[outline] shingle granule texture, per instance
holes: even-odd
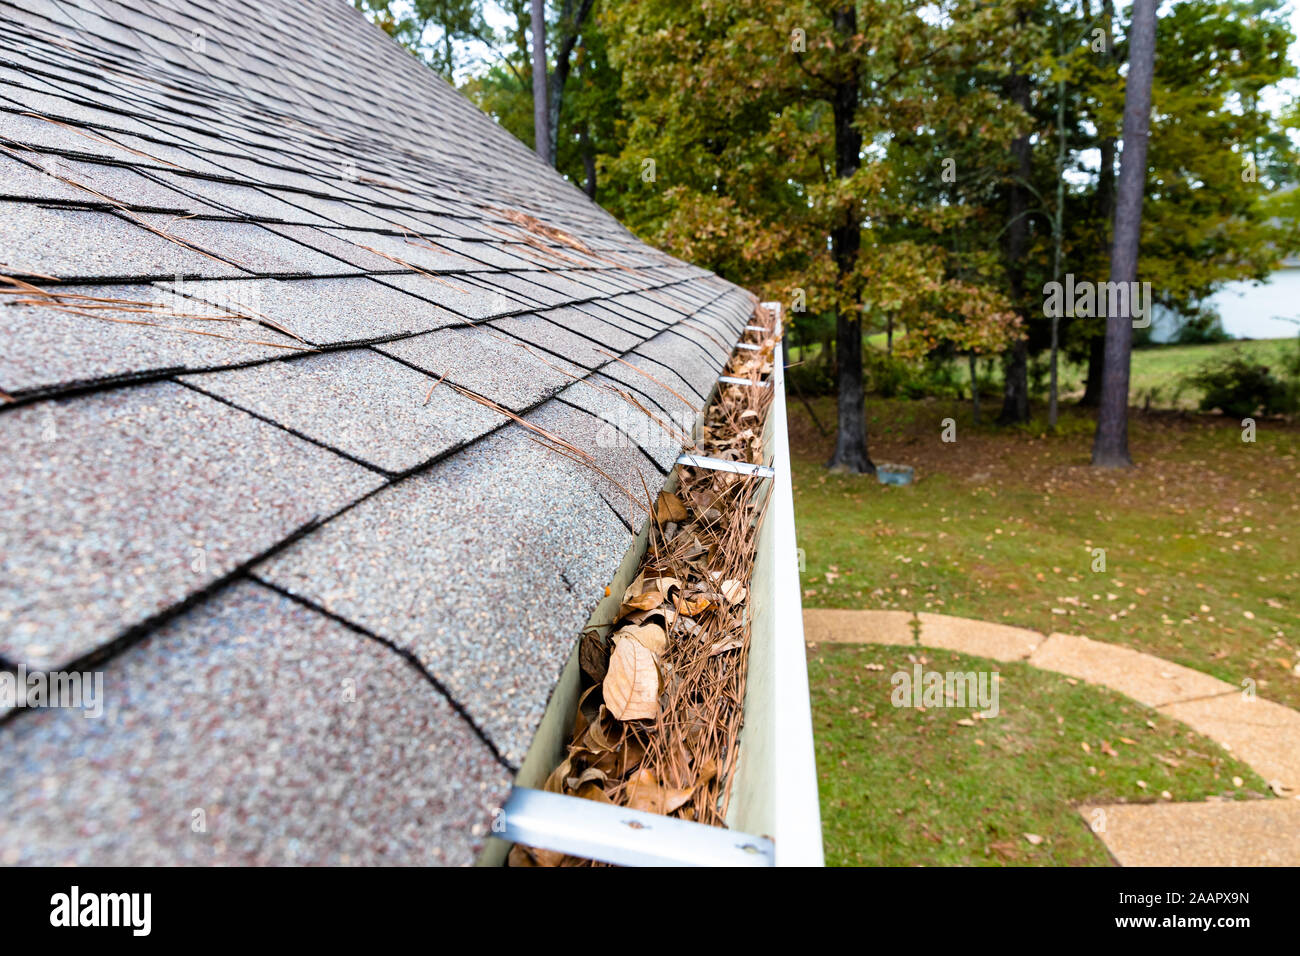
[[[578,637],[627,554],[755,304],[747,291],[646,245],[343,0],[2,1],[0,5],[0,449],[0,670],[86,668],[103,674],[108,711],[94,721],[73,710],[0,711],[0,864],[468,863],[475,860]],[[574,460],[546,443],[549,434],[581,450]]]
[[[473,449],[374,496],[266,563],[257,574],[409,649],[442,680],[513,764],[521,761],[576,637],[630,544],[626,528],[592,487],[601,482],[579,465],[539,447],[520,426],[514,425]],[[618,490],[604,481],[602,490],[612,501]]]
[[[467,723],[413,665],[386,646],[250,581],[182,615],[122,655],[103,680],[101,718],[68,708],[24,714],[7,729],[0,781],[6,809],[0,824],[0,863],[48,865],[304,865],[414,865],[471,863],[488,830],[486,822],[505,799],[511,777]]]
[[[185,377],[188,384],[390,473],[406,471],[507,422],[501,415],[449,388],[436,388],[428,376],[369,349],[311,355],[300,360]]]
[[[20,508],[25,520],[0,522],[0,657],[35,668],[55,667],[77,659],[258,556],[313,519],[327,515],[382,483],[377,475],[241,411],[171,382],[22,407],[0,416],[0,443],[10,462],[0,474],[0,500]]]
[[[304,345],[278,331],[198,300],[177,298],[175,294],[152,284],[93,286],[58,286],[59,298],[20,294],[0,295],[0,338],[7,346],[0,354],[0,388],[11,395],[75,383],[88,383],[125,376],[229,366],[293,355]]]

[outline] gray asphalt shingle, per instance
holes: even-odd
[[[283,280],[273,279],[171,283],[160,283],[164,288],[180,290],[186,296],[220,305],[232,302],[261,313],[306,342],[322,345],[375,340],[402,334],[430,331],[460,321],[458,317],[429,303],[386,286],[368,277],[342,277],[338,278]]]
[[[0,340],[6,345],[0,353],[0,390],[14,394],[159,371],[205,369],[288,356],[301,349],[302,344],[276,331],[197,300],[183,299],[154,285],[56,286],[45,296],[28,293],[0,294]]]
[[[379,351],[400,359],[433,375],[447,379],[514,411],[521,411],[548,397],[584,374],[584,370],[559,358],[547,355],[494,331],[490,326],[481,325],[467,328],[449,328],[375,346]]]
[[[445,307],[466,319],[476,321],[521,311],[524,307],[516,300],[469,282],[464,281],[455,275],[444,278],[416,273],[392,276],[385,275],[379,281]]]
[[[551,690],[581,628],[619,565],[632,537],[610,508],[591,493],[592,483],[581,466],[536,444],[522,427],[514,425],[462,453],[369,498],[257,569],[259,575],[408,649],[443,682],[512,764],[522,760]],[[606,483],[605,493],[612,499],[618,490]]]
[[[175,620],[124,654],[103,679],[104,716],[88,720],[79,709],[48,710],[25,714],[6,728],[0,782],[6,810],[0,828],[0,863],[7,865],[415,865],[472,863],[508,790],[511,777],[467,723],[414,667],[388,648],[257,584],[241,583]]]
[[[62,710],[12,714],[0,727],[0,863],[465,863],[474,860],[580,631],[622,562],[752,306],[748,293],[646,246],[343,0],[96,0],[95,4],[0,0],[0,271],[40,285],[36,292],[0,277],[0,441],[10,462],[0,482],[0,664],[41,668],[92,660],[112,690],[102,720]],[[543,445],[548,432],[581,449],[577,461]],[[459,392],[458,386],[524,417],[523,425]],[[205,810],[206,831],[188,829],[194,809]],[[375,108],[402,90],[402,110]],[[47,167],[95,192],[42,173]]]
[[[437,380],[376,352],[361,349],[307,356],[294,361],[184,377],[186,383],[389,473],[405,472],[504,423],[502,416],[446,387],[433,387]]]
[[[141,213],[139,219],[159,232],[235,264],[245,272],[266,276],[335,276],[357,273],[357,269],[344,261],[322,254],[283,237],[255,223],[226,220],[170,217],[165,215]],[[206,258],[203,269],[188,270],[193,274],[215,278],[238,270],[221,271],[222,264]],[[173,273],[182,273],[187,270],[175,269]]]
[[[23,202],[5,202],[0,207],[0,267],[6,274],[36,278],[124,280],[128,281],[182,275],[232,276],[242,274],[235,266],[212,258],[108,212],[49,207]],[[151,214],[139,214],[146,222],[166,221],[168,217]]]
[[[177,384],[161,383],[15,409],[0,416],[0,441],[11,463],[0,475],[0,499],[22,507],[23,522],[0,521],[0,657],[36,668],[56,667],[83,656],[239,567],[316,518],[328,515],[382,483],[379,476],[253,417]]]

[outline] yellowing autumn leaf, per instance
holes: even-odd
[[[710,607],[710,601],[706,598],[698,596],[690,599],[684,599],[679,596],[674,596],[674,603],[677,611],[682,615],[691,616],[699,614]]]
[[[623,601],[620,610],[620,617],[624,616],[631,611],[654,609],[664,602],[666,596],[662,591],[652,590]]]
[[[654,654],[636,640],[620,640],[611,656],[602,688],[605,704],[611,715],[620,720],[652,719],[658,715],[660,680]]]

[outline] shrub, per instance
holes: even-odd
[[[1225,414],[1234,417],[1248,417],[1257,413],[1274,414],[1294,412],[1300,402],[1300,391],[1295,380],[1289,380],[1291,368],[1284,368],[1283,377],[1278,377],[1264,364],[1251,361],[1239,352],[1235,352],[1225,358],[1206,363],[1183,378],[1184,384],[1202,391],[1200,410],[1207,411],[1218,408]],[[1286,362],[1287,367],[1296,363]]]
[[[964,393],[965,386],[953,362],[938,354],[921,361],[905,360],[875,349],[868,348],[864,356],[867,388],[874,394],[887,398],[898,397],[913,399],[929,397],[956,398]]]

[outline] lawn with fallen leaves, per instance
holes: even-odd
[[[824,644],[808,648],[824,844],[828,865],[1112,865],[1104,844],[1089,829],[1100,820],[1086,820],[1073,808],[1079,804],[1180,800],[1270,798],[1265,782],[1216,744],[1124,696],[1025,665],[899,646]],[[999,671],[999,714],[992,719],[976,720],[973,709],[893,707],[891,674],[911,670],[918,661],[927,671]]]
[[[1259,696],[1300,708],[1300,426],[1260,419],[1254,443],[1243,442],[1241,424],[1215,415],[1133,414],[1130,426],[1135,469],[1101,472],[1088,466],[1094,421],[1084,413],[1067,408],[1056,436],[1039,421],[1029,428],[973,427],[969,405],[941,401],[870,400],[869,439],[873,460],[914,465],[918,481],[909,487],[885,487],[869,476],[828,474],[823,466],[831,447],[796,401],[791,410],[796,522],[807,570],[801,576],[806,607],[883,608],[951,614],[1116,642],[1208,673],[1237,686],[1252,680]],[[827,427],[835,420],[833,402],[820,399],[814,410]],[[955,422],[956,442],[940,440],[946,417]]]
[[[1134,470],[1097,472],[1088,465],[1094,420],[1068,407],[1054,436],[1040,419],[1030,427],[1002,429],[972,422],[970,406],[959,402],[868,400],[872,459],[915,466],[917,482],[907,487],[882,486],[871,476],[827,474],[830,447],[798,400],[790,408],[795,504],[804,606],[929,611],[1079,635],[1132,647],[1239,685],[1252,680],[1259,696],[1300,707],[1300,427],[1261,419],[1254,443],[1243,442],[1240,422],[1193,414],[1133,414],[1130,425]],[[810,650],[810,671],[827,862],[842,864],[1107,864],[1110,855],[1073,809],[1078,803],[1228,796],[1269,795],[1265,783],[1207,739],[1117,694],[1019,664],[995,664],[922,649],[824,645]],[[927,667],[939,671],[996,668],[1003,674],[1001,716],[959,725],[969,714],[949,708],[925,711],[890,706],[889,674],[913,666],[908,654],[933,656]],[[834,422],[834,402],[818,399],[813,410],[827,427]],[[956,442],[941,441],[946,418],[954,419]],[[1097,570],[1097,548],[1105,551],[1105,571]]]

